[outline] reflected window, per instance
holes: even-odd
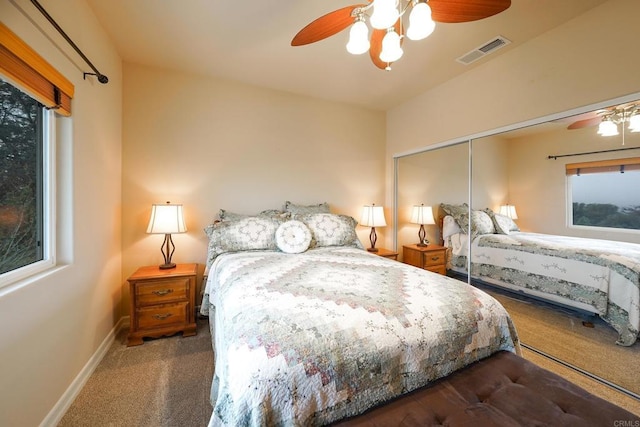
[[[604,227],[608,228],[640,230],[640,173],[640,158],[633,158],[571,164],[567,165],[567,171],[570,199],[571,224],[575,226]]]

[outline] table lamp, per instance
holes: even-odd
[[[426,237],[426,231],[424,227],[425,224],[435,224],[435,221],[433,215],[432,207],[423,205],[416,205],[413,207],[410,222],[416,224],[420,225],[419,233],[418,231],[419,242],[416,246],[424,247],[428,246],[428,241]]]
[[[375,227],[382,227],[387,225],[384,215],[384,211],[382,206],[375,206],[375,204],[367,205],[363,207],[362,217],[360,223],[362,225],[371,227],[370,238],[371,247],[367,249],[370,252],[378,252],[378,250],[375,246],[377,238]]]
[[[508,205],[501,205],[499,209],[499,214],[506,216],[514,220],[518,218],[515,207],[514,205],[510,205],[506,204]]]
[[[160,269],[168,269],[175,268],[176,264],[170,261],[175,250],[175,246],[170,235],[176,233],[183,233],[187,231],[183,214],[183,206],[180,204],[172,204],[166,201],[166,204],[153,204],[149,224],[146,232],[149,234],[166,234],[161,249],[165,263],[159,266]]]

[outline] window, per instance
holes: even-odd
[[[605,227],[610,228],[640,230],[640,173],[640,158],[628,158],[603,161],[568,164],[566,168],[571,199],[571,224],[578,226]]]
[[[70,116],[74,85],[0,21],[0,288],[49,268],[55,264],[55,159],[54,126],[53,111],[62,116]]]
[[[49,202],[45,192],[49,187],[48,177],[50,144],[44,138],[49,135],[45,127],[45,118],[48,114],[42,104],[4,80],[0,79],[0,275],[42,262],[50,264],[49,225],[46,221],[48,214]]]

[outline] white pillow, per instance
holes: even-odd
[[[303,222],[295,220],[290,220],[280,225],[276,231],[275,235],[277,247],[283,252],[288,253],[301,253],[307,250],[312,240],[312,235],[309,229]]]
[[[449,237],[455,234],[463,232],[455,220],[452,215],[446,215],[443,220],[443,240],[445,240]]]
[[[513,231],[521,231],[517,225],[513,220],[513,219],[505,215],[499,214],[494,212],[488,208],[484,210],[491,218],[494,224],[496,231],[495,233],[508,235]]]

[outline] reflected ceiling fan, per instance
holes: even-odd
[[[300,46],[317,42],[334,35],[351,26],[347,50],[353,54],[362,54],[368,51],[372,62],[380,69],[390,70],[390,65],[401,57],[403,53],[401,45],[405,37],[414,40],[420,40],[429,36],[433,31],[436,23],[461,23],[479,20],[498,14],[511,6],[511,0],[368,0],[368,4],[357,4],[345,7],[326,14],[313,21],[298,32],[291,42],[291,46]],[[403,21],[404,15],[408,15],[408,25],[406,29]],[[367,21],[373,30],[370,39]]]
[[[640,132],[640,104],[633,102],[614,106],[580,115],[578,120],[571,123],[566,129],[571,130],[580,129],[594,126],[598,126],[598,133],[602,136],[614,136],[619,134],[618,125],[628,123],[628,130],[631,132]]]

